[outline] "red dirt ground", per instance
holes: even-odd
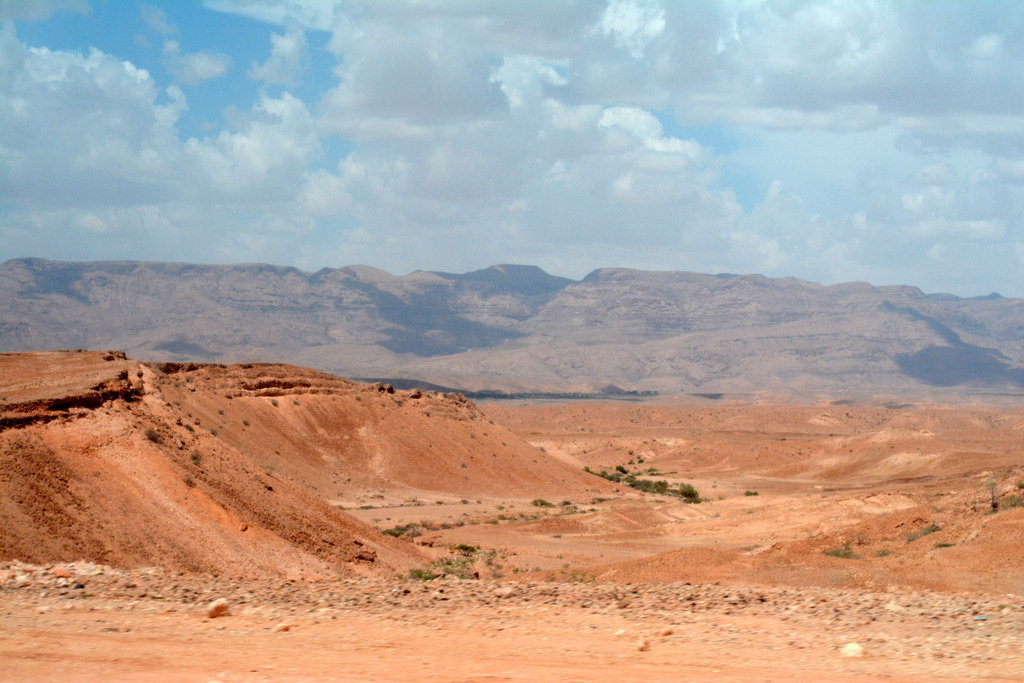
[[[757,680],[1022,680],[1024,673],[1024,408],[820,402],[813,405],[626,403],[472,405],[460,396],[390,390],[282,365],[139,364],[115,352],[54,352],[0,356],[0,679],[161,680],[604,680],[611,678]],[[618,466],[645,478],[695,485],[704,503],[642,493],[590,474]],[[231,617],[205,619],[205,605],[218,596],[232,602]],[[396,580],[415,568],[434,581]]]

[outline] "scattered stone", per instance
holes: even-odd
[[[210,603],[207,609],[207,617],[211,619],[229,615],[229,602],[224,598],[219,598]]]
[[[845,644],[841,650],[842,655],[846,657],[861,657],[864,651],[862,646],[854,642]]]
[[[279,623],[274,627],[273,632],[286,632],[292,630],[292,625],[287,623]]]
[[[650,642],[644,638],[640,638],[637,642],[637,650],[641,652],[649,651],[650,647]]]
[[[666,628],[659,632],[659,636],[662,637],[666,637],[672,635],[674,632],[673,628],[669,627]]]

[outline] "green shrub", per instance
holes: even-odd
[[[678,495],[684,499],[687,503],[700,503],[701,499],[698,492],[691,484],[683,483],[678,486]]]
[[[555,507],[554,504],[544,499],[535,499],[530,503],[534,506],[548,508]]]
[[[409,578],[416,580],[429,581],[436,578],[439,575],[428,569],[418,568],[414,568],[409,571]]]
[[[1000,507],[1011,508],[1024,507],[1024,498],[1015,495],[1013,496],[1008,496],[999,502]]]
[[[159,432],[151,428],[147,428],[144,432],[145,437],[150,441],[156,443],[160,443],[161,439]]]
[[[848,542],[844,547],[840,548],[831,549],[823,551],[825,555],[843,559],[860,559],[860,556],[853,552]]]
[[[758,496],[759,492],[755,490],[746,490],[744,494],[746,496]]]
[[[907,534],[905,538],[909,542],[917,541],[918,539],[936,532],[940,531],[941,527],[935,524],[931,524],[927,526]]]

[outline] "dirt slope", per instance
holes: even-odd
[[[252,365],[139,364],[114,351],[0,354],[0,558],[38,562],[85,559],[118,566],[156,565],[192,571],[296,575],[359,574],[387,575],[427,562],[420,549],[380,533],[337,509],[343,502],[415,500],[417,496],[459,498],[493,495],[518,497],[608,491],[611,485],[540,453],[492,422],[461,396],[396,391],[386,386],[361,385],[323,373],[288,366]]]
[[[826,402],[816,405],[689,404],[666,400],[656,404],[485,405],[487,413],[551,455],[600,472],[621,465],[633,472],[655,471],[649,478],[693,483],[706,501],[697,506],[648,498],[643,501],[621,501],[587,513],[519,524],[504,531],[503,543],[513,544],[515,531],[552,555],[586,549],[587,557],[575,556],[576,567],[599,580],[636,582],[675,581],[837,586],[882,589],[899,586],[936,590],[975,590],[1019,594],[1024,592],[1024,412],[1016,408]]]
[[[215,432],[218,440],[247,454],[257,466],[309,488],[325,498],[348,504],[368,497],[395,502],[421,495],[457,499],[485,496],[531,499],[542,496],[591,494],[614,489],[605,482],[540,452],[480,412],[475,405],[456,394],[394,390],[386,385],[359,384],[318,372],[286,365],[250,364],[236,366],[155,364],[152,375],[161,400],[198,431]]]

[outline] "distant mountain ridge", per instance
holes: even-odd
[[[355,377],[406,377],[465,389],[525,392],[593,392],[612,384],[628,390],[668,393],[793,392],[855,393],[936,390],[1024,393],[1024,300],[993,295],[968,299],[946,294],[926,294],[914,287],[847,283],[828,286],[791,278],[603,268],[578,281],[551,275],[534,266],[500,265],[463,274],[419,271],[401,277],[363,265],[307,273],[295,268],[261,264],[225,265],[131,262],[72,263],[19,258],[0,265],[0,352],[65,348],[116,348],[148,360],[283,361]]]

